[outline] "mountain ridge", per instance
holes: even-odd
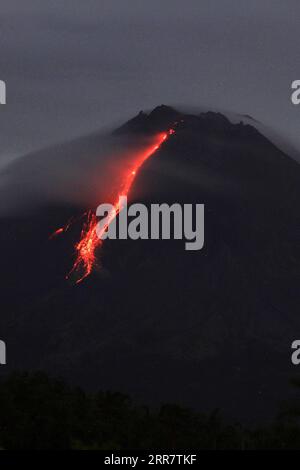
[[[10,358],[6,369],[43,369],[87,388],[109,388],[131,393],[135,397],[155,402],[176,401],[204,410],[218,407],[235,419],[260,421],[270,416],[281,401],[290,397],[289,378],[295,371],[290,360],[290,344],[300,330],[298,285],[299,247],[297,236],[299,225],[298,207],[300,182],[299,166],[250,125],[232,124],[221,115],[208,113],[204,117],[178,114],[180,121],[175,133],[141,169],[133,186],[130,199],[147,204],[160,202],[205,203],[205,246],[200,252],[185,252],[182,241],[121,240],[105,242],[99,258],[99,268],[79,286],[73,287],[64,278],[73,261],[74,244],[80,235],[81,223],[75,223],[64,237],[49,241],[47,235],[72,215],[72,206],[56,205],[26,217],[21,223],[15,219],[1,221],[0,242],[6,248],[2,258],[1,285],[6,294],[1,301],[0,333],[6,339]],[[132,133],[133,137],[156,130],[161,132],[174,116],[174,110],[164,107],[135,117]],[[130,134],[130,121],[122,127],[121,133]],[[86,147],[97,154],[97,143]]]

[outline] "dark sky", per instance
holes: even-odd
[[[293,80],[300,79],[300,55],[299,50],[300,0],[127,0],[63,0],[1,0],[0,13],[0,78],[7,82],[7,106],[0,106],[1,138],[1,160],[59,141],[69,139],[134,115],[141,109],[148,109],[159,104],[184,104],[224,109],[249,114],[281,132],[300,147],[300,107],[293,106],[290,101],[290,85]]]

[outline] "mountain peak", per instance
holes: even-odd
[[[169,106],[163,104],[156,107],[148,114],[144,111],[140,111],[136,116],[128,121],[123,125],[117,129],[116,133],[125,133],[140,132],[145,133],[149,132],[151,133],[163,130],[164,128],[168,127],[176,120],[177,120],[182,116],[180,112]]]

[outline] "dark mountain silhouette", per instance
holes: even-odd
[[[176,401],[205,411],[217,406],[236,419],[258,422],[273,414],[279,402],[290,397],[289,377],[296,371],[290,359],[292,341],[300,336],[299,295],[299,217],[300,175],[299,164],[281,151],[253,127],[242,123],[233,124],[222,114],[209,112],[198,115],[184,114],[166,106],[160,106],[148,114],[141,113],[116,131],[118,135],[136,135],[164,130],[177,121],[177,131],[142,168],[131,192],[132,200],[146,203],[157,202],[205,203],[205,245],[202,251],[185,252],[183,241],[105,241],[101,256],[102,269],[95,272],[81,284],[75,287],[64,280],[64,275],[72,264],[73,244],[78,238],[81,224],[75,224],[66,236],[49,242],[48,234],[80,210],[65,206],[48,207],[22,219],[2,218],[0,238],[2,249],[0,334],[7,341],[8,361],[5,372],[15,369],[42,369],[88,388],[114,389],[154,403]]]

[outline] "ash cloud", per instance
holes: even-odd
[[[112,122],[121,115],[132,115],[139,107],[150,108],[161,102],[174,103],[179,102],[204,104],[210,108],[229,109],[238,113],[247,113],[283,133],[299,147],[300,110],[290,102],[290,86],[300,70],[300,58],[298,50],[300,3],[295,0],[251,0],[234,0],[201,2],[190,0],[184,9],[180,0],[154,0],[150,2],[114,0],[60,1],[42,2],[35,0],[2,0],[0,17],[1,25],[1,79],[6,81],[8,88],[8,105],[0,113],[1,135],[0,160],[7,160],[55,143],[86,134],[100,125]]]
[[[139,136],[130,137],[126,135],[119,136],[105,132],[94,134],[29,154],[5,166],[0,173],[0,213],[7,215],[21,215],[52,204],[65,204],[72,205],[82,208],[90,208],[95,207],[102,202],[112,202],[124,173],[129,170],[135,156],[151,145],[151,137]]]

